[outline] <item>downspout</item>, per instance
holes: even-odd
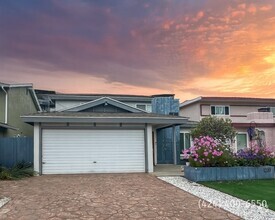
[[[8,122],[8,94],[6,90],[5,91],[4,86],[1,87],[5,94],[5,119],[4,123],[7,124]]]

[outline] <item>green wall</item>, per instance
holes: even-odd
[[[10,88],[6,91],[8,91],[8,124],[19,129],[20,130],[16,131],[9,129],[4,133],[1,135],[8,137],[17,136],[18,134],[22,136],[33,136],[33,126],[27,124],[23,122],[20,116],[26,114],[38,112],[37,111],[29,90],[25,87],[26,88],[22,87],[23,88]],[[4,102],[0,102],[2,107],[2,105]],[[2,91],[1,95],[4,92]],[[1,114],[1,109],[0,112]]]

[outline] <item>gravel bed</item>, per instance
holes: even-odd
[[[218,207],[230,212],[244,219],[251,220],[266,220],[275,219],[275,212],[269,209],[252,204],[248,202],[229,195],[213,189],[204,186],[194,182],[192,182],[182,177],[157,177],[160,179],[177,187],[198,197],[202,199],[198,203],[199,208],[209,208]]]
[[[10,201],[10,199],[6,197],[0,197],[0,208],[4,206],[4,205]]]

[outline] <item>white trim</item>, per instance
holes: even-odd
[[[152,135],[152,125],[147,125],[147,130],[146,128],[147,134],[146,133],[147,139],[147,141],[146,139],[147,143],[147,169],[148,173],[152,173],[154,171],[153,160],[153,149],[152,142],[153,144]]]
[[[215,116],[230,116],[231,111],[230,106],[231,105],[210,105],[210,115]],[[229,113],[228,115],[224,114],[212,114],[212,107],[216,107],[214,108],[219,107],[225,107],[223,108],[228,107]],[[215,110],[216,112],[216,109]],[[225,112],[225,109],[224,110]]]
[[[33,88],[30,88],[32,89],[28,89],[33,93],[34,98],[39,110],[39,112],[42,112],[42,110],[39,102],[36,94]]]
[[[33,136],[34,140],[34,146],[33,150],[34,148],[33,154],[34,152],[34,171],[38,173],[42,172],[40,170],[40,124],[36,123],[34,125],[34,132]]]
[[[200,101],[202,98],[202,96],[189,100],[187,100],[183,102],[180,104],[180,108],[185,106],[188,105],[189,105],[196,102]]]
[[[33,84],[31,83],[27,83],[29,84],[12,84],[7,87],[13,88],[24,87],[33,87]]]
[[[0,86],[12,88],[23,87],[33,87],[33,84],[31,83],[25,83],[13,84],[9,84],[0,82]]]
[[[185,145],[185,136],[186,134],[190,134],[190,148],[193,144],[193,140],[191,134],[191,130],[189,131],[180,131],[180,135],[182,133],[183,134],[184,142],[184,147],[183,145],[185,151],[186,148]]]
[[[5,114],[4,123],[7,124],[8,122],[8,94],[6,90],[5,91],[4,86],[1,86],[2,89],[5,94]]]

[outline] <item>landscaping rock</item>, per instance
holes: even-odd
[[[4,205],[10,201],[10,199],[6,197],[0,197],[0,208],[4,206]]]

